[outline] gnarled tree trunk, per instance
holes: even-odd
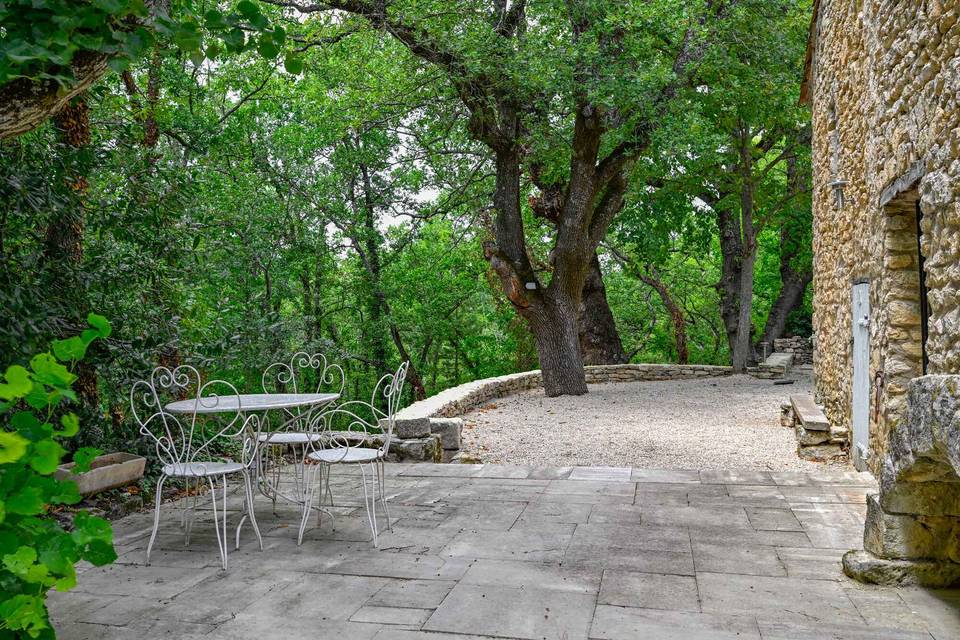
[[[614,318],[608,303],[599,260],[595,252],[586,277],[578,314],[579,342],[584,365],[624,364],[629,360],[624,351]]]

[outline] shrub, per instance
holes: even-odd
[[[90,327],[77,336],[53,342],[52,353],[41,353],[30,359],[29,368],[17,365],[9,366],[0,385],[0,513],[0,637],[55,639],[55,634],[49,622],[45,600],[48,589],[69,590],[76,584],[75,564],[83,559],[99,566],[116,560],[110,524],[83,511],[76,513],[71,531],[66,531],[48,512],[51,506],[75,504],[81,500],[75,481],[58,481],[53,475],[66,452],[60,441],[77,435],[80,423],[75,414],[61,410],[61,403],[77,400],[71,386],[77,377],[70,371],[83,356],[92,340],[110,335],[111,327],[105,318],[91,313],[88,319]],[[99,451],[84,447],[73,454],[77,472],[86,470]]]

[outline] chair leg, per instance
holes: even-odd
[[[245,501],[245,512],[240,521],[237,527],[236,534],[236,549],[239,549],[240,541],[240,529],[248,516],[257,538],[260,550],[263,551],[263,545],[261,533],[259,529],[254,510],[255,496],[252,482],[250,477],[249,470],[243,470]]]
[[[387,527],[388,531],[392,532],[392,525],[386,498],[385,485],[385,469],[383,460],[381,459],[375,463],[377,473],[381,504],[382,504],[387,522]]]
[[[319,479],[320,491],[318,499],[317,518],[317,526],[321,526],[322,514],[322,509],[324,492],[325,480],[326,477],[329,472],[327,465],[318,462],[315,466],[319,467],[318,471],[313,472],[314,474],[319,473]]]
[[[378,536],[375,511],[376,509],[376,484],[372,488],[372,492],[367,489],[367,473],[365,469],[365,464],[357,464],[361,472],[365,504],[369,522],[373,538],[374,547],[378,547]]]
[[[324,465],[318,464],[311,466],[309,473],[309,478],[305,478],[303,498],[303,507],[300,526],[298,533],[298,546],[302,545],[302,541],[309,517],[312,506],[316,479],[316,475],[319,471],[322,475],[322,468]],[[318,525],[319,523],[319,500],[318,502]],[[307,474],[306,467],[303,473]]]
[[[330,476],[332,469],[332,465],[323,465],[326,467],[325,474],[325,490],[326,496],[329,500],[330,507],[334,507],[334,503],[332,493],[330,487]]]
[[[156,487],[154,518],[153,527],[146,552],[146,564],[150,565],[150,558],[152,547],[155,541],[158,530],[161,504],[162,498],[162,488],[167,476],[165,475],[161,475]]]
[[[186,479],[186,489],[188,494],[184,502],[190,506],[186,506],[186,518],[184,546],[189,546],[198,504],[200,487],[200,478],[196,478],[194,484],[194,489],[191,496],[190,486],[191,488],[191,479],[188,475]]]
[[[225,528],[221,538],[221,534],[217,510],[217,497],[216,488],[217,484],[214,477],[207,478],[211,490],[212,500],[212,510],[214,522],[214,527],[218,545],[220,551],[222,562],[222,567],[225,571],[227,567],[226,532]],[[224,495],[224,512],[223,517],[225,526],[226,518],[226,496]],[[224,477],[224,494],[226,493],[226,482]]]

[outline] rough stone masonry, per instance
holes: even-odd
[[[944,585],[960,581],[960,558],[957,498],[960,487],[957,458],[960,356],[960,68],[960,4],[954,0],[815,0],[802,96],[813,108],[814,288],[814,364],[817,395],[832,423],[852,428],[853,343],[852,288],[855,282],[869,287],[869,435],[866,463],[881,481],[880,494],[869,499],[863,551],[850,552],[843,561],[846,573],[866,581]]]

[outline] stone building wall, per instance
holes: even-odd
[[[832,422],[851,427],[852,340],[851,299],[853,281],[865,280],[870,282],[871,324],[870,377],[877,410],[871,410],[870,464],[875,473],[886,451],[889,431],[904,419],[908,381],[922,373],[916,202],[922,211],[921,244],[926,263],[929,314],[927,348],[930,374],[944,374],[960,372],[960,76],[960,3],[955,0],[819,0],[812,38],[811,57],[805,92],[813,110],[814,202],[814,363],[817,394]],[[834,183],[840,183],[843,197],[840,204]]]

